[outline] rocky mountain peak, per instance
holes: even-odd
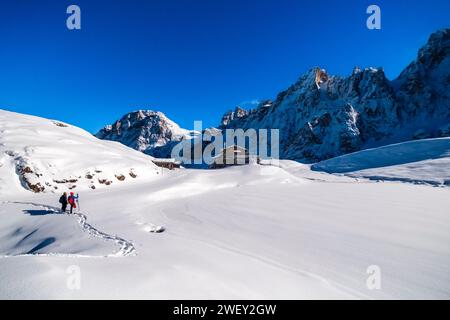
[[[425,45],[419,50],[417,58],[402,72],[396,81],[399,82],[407,88],[409,86],[412,90],[413,83],[421,77],[425,77],[438,68],[450,68],[450,27],[436,32],[431,35],[426,45]]]
[[[242,118],[248,115],[248,112],[244,109],[237,105],[234,111],[230,110],[225,113],[222,118],[220,125],[222,127],[227,125],[232,121],[236,119]]]
[[[418,61],[423,64],[427,64],[431,68],[438,66],[442,61],[448,57],[450,50],[450,28],[446,29],[440,30],[431,35],[429,39],[427,44],[419,50],[418,57]]]
[[[180,141],[185,135],[190,135],[190,131],[181,128],[174,122],[167,117],[161,112],[150,110],[138,110],[126,114],[112,124],[106,126],[95,135],[98,138],[108,140],[117,141],[122,143],[137,150],[145,152],[151,149],[164,146],[171,141]]]

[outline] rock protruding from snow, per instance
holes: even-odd
[[[387,79],[382,68],[355,68],[349,77],[330,76],[324,69],[313,68],[299,78],[295,84],[279,94],[274,102],[260,104],[256,109],[248,111],[239,108],[224,115],[220,125],[221,129],[231,128],[280,129],[280,154],[281,158],[312,162],[319,161],[370,147],[377,146],[419,138],[444,136],[450,117],[450,29],[444,29],[433,34],[426,45],[420,50],[417,58],[392,82]]]
[[[165,116],[162,112],[158,112],[149,110],[139,110],[127,114],[113,124],[106,126],[97,133],[96,137],[101,139],[115,141],[119,142],[127,146],[137,150],[159,158],[170,158],[170,154],[173,146],[184,138],[191,136],[193,132],[181,128],[174,122]]]

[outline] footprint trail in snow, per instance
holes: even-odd
[[[118,251],[114,253],[104,256],[107,257],[122,257],[131,255],[136,254],[136,250],[132,242],[122,238],[115,235],[111,235],[100,231],[87,222],[87,216],[79,212],[72,213],[78,217],[78,222],[84,231],[90,235],[107,241],[113,241],[120,247]],[[49,211],[54,212],[60,212],[59,208],[41,204],[30,202],[22,202],[6,201],[2,203],[21,204],[30,205],[36,207]],[[66,256],[75,256],[79,257],[83,255],[63,254],[61,255]],[[40,255],[60,255],[58,254],[32,254],[33,256]]]

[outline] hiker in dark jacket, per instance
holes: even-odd
[[[73,208],[76,208],[76,201],[78,198],[78,194],[76,197],[73,192],[70,192],[70,196],[68,198],[68,202],[70,205],[70,214],[74,213],[73,212]]]
[[[61,211],[64,213],[66,213],[66,210],[68,202],[67,194],[65,191],[61,197],[60,197],[59,201],[61,204]]]

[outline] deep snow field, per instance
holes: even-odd
[[[55,240],[34,253],[55,253],[64,255],[23,256],[0,258],[0,298],[287,298],[450,298],[450,199],[449,189],[398,183],[351,182],[346,179],[327,182],[324,174],[317,173],[319,181],[308,180],[279,168],[258,166],[245,166],[212,171],[190,170],[167,172],[160,178],[123,187],[116,186],[104,191],[92,191],[81,194],[81,208],[88,218],[88,222],[104,233],[118,236],[133,243],[136,251],[128,256],[110,257],[122,248],[112,240],[103,240],[84,231],[78,223],[78,217],[58,214],[30,215],[22,210],[46,210],[23,202],[57,206],[57,196],[25,194],[8,200],[22,203],[1,203],[0,208],[1,225],[0,232],[1,254],[6,255],[25,254],[50,237]],[[379,265],[382,273],[382,290],[369,290],[366,286],[368,265]],[[80,266],[81,273],[81,290],[70,290],[66,288],[67,268],[72,265]],[[161,225],[167,229],[161,233],[148,232]]]
[[[120,182],[113,179],[117,170],[127,172],[131,167],[145,173],[147,157],[121,146],[71,132],[72,148],[68,154],[61,152],[55,157],[41,151],[46,145],[45,136],[29,134],[37,126],[46,132],[73,129],[46,123],[51,127],[41,128],[38,120],[1,112],[0,117],[11,126],[0,134],[0,299],[89,299],[93,298],[180,299],[233,299],[335,299],[450,298],[450,189],[445,184],[450,174],[448,163],[449,139],[440,139],[438,151],[433,140],[428,145],[434,151],[418,161],[405,156],[403,163],[385,163],[383,167],[354,166],[360,156],[337,175],[311,170],[310,166],[290,161],[261,165],[252,165],[215,170],[167,170],[148,165],[150,173]],[[63,175],[65,171],[48,169],[57,157],[63,163],[68,163],[71,156],[81,158],[85,151],[81,145],[101,151],[104,158],[99,164],[96,157],[85,158],[73,168],[73,176],[85,174],[85,166],[108,173],[113,183],[107,186],[96,183],[97,189],[90,189],[91,180],[74,190],[80,194],[80,213],[70,215],[57,213],[58,199],[67,184],[58,184],[57,190],[34,193],[24,189],[17,172],[11,169],[25,159],[42,171],[42,178],[52,180],[52,174]],[[374,181],[355,173],[367,169],[396,173],[399,181]],[[381,271],[381,289],[370,290],[367,286],[367,267],[377,265]],[[66,286],[74,266],[79,267],[81,288],[73,290]],[[413,177],[423,169],[439,183],[420,182],[421,176]],[[329,161],[325,171],[337,170],[337,164]],[[111,159],[106,155],[109,144],[115,148]],[[12,120],[22,127],[22,132],[14,131]],[[434,163],[436,153],[443,155]],[[420,162],[427,163],[419,171]],[[82,138],[84,144],[76,144]]]

